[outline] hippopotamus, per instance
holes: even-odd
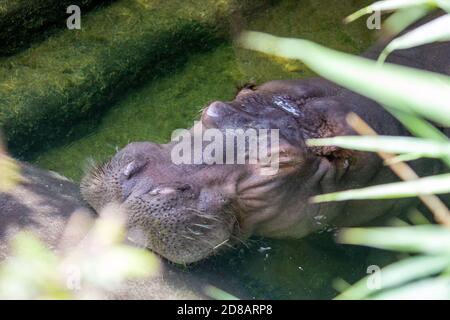
[[[360,248],[336,245],[330,233],[321,233],[299,241],[293,240],[253,239],[237,250],[232,250],[185,268],[160,258],[160,272],[150,277],[126,280],[103,291],[101,297],[109,299],[203,299],[219,298],[210,291],[213,286],[241,299],[332,298],[337,294],[332,288],[323,284],[330,283],[338,276],[355,281],[365,275],[365,264],[379,263],[389,257],[374,255],[371,251],[361,252]],[[85,240],[98,216],[81,198],[79,185],[58,173],[42,169],[26,163],[19,162],[22,179],[18,184],[4,192],[0,192],[0,265],[7,259],[14,257],[17,251],[11,251],[14,239],[19,232],[28,231],[38,238],[45,246],[60,257],[65,255]],[[73,223],[78,215],[83,215],[82,224],[77,223],[77,228],[73,229]],[[280,262],[284,270],[294,270],[294,272],[279,273]],[[72,274],[63,272],[68,284]],[[317,281],[316,274],[320,274],[321,281]],[[356,266],[362,266],[361,270]]]
[[[258,85],[248,85],[242,88],[230,102],[214,101],[203,108],[199,121],[187,132],[194,137],[199,134],[204,135],[210,128],[222,132],[231,129],[279,130],[276,149],[269,147],[271,156],[276,155],[277,172],[270,174],[263,173],[268,162],[237,163],[205,162],[179,163],[172,157],[179,147],[180,139],[174,139],[168,143],[134,142],[127,145],[106,163],[93,166],[81,181],[81,195],[96,211],[113,202],[120,204],[128,214],[128,227],[143,231],[145,237],[135,240],[174,263],[187,264],[204,259],[229,247],[237,245],[252,235],[274,238],[301,238],[323,228],[362,225],[396,212],[401,212],[417,204],[417,199],[351,201],[336,203],[313,203],[309,200],[315,195],[391,182],[398,179],[376,154],[342,149],[335,147],[307,147],[306,139],[356,134],[346,121],[346,116],[352,111],[365,121],[378,133],[383,135],[406,136],[410,134],[395,118],[376,102],[321,78],[297,80],[277,80]],[[395,52],[390,55],[387,62],[450,75],[450,42],[440,42]],[[413,169],[421,176],[435,174],[444,170],[440,163],[424,159],[411,162]],[[387,43],[381,41],[362,55],[374,60]],[[203,140],[199,150],[205,151],[207,144]],[[445,134],[450,135],[449,129],[440,128]],[[193,145],[191,150],[194,154],[199,147]],[[224,153],[237,151],[223,148]]]

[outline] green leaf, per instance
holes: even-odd
[[[127,279],[150,277],[158,273],[160,266],[159,260],[149,251],[139,248],[135,248],[124,245],[117,245],[110,248],[96,256],[91,258],[93,260],[83,264],[83,273],[88,280],[101,287],[108,288],[113,288],[122,282]]]
[[[424,138],[445,142],[450,142],[449,138],[441,131],[437,128],[425,120],[413,114],[387,107],[384,108],[397,118],[413,135]],[[450,168],[450,156],[445,156],[441,158]]]
[[[362,245],[383,249],[410,252],[421,252],[429,254],[443,254],[448,255],[450,252],[450,233],[449,229],[438,225],[421,225],[419,226],[397,227],[363,228],[355,228],[345,229],[338,235],[338,241],[345,244]]]
[[[393,217],[387,221],[386,224],[391,227],[401,227],[410,226],[410,224],[404,220],[401,219],[397,217]]]
[[[368,199],[391,199],[413,197],[419,195],[426,195],[450,193],[450,174],[443,174],[409,181],[386,184],[351,190],[320,195],[313,197],[313,202],[317,203],[335,201],[359,200]]]
[[[450,299],[450,277],[438,277],[415,282],[401,287],[384,292],[374,296],[373,299],[382,300],[446,300]]]
[[[384,29],[386,29],[389,34],[394,35],[398,34],[409,26],[413,23],[426,15],[430,11],[430,7],[426,5],[417,5],[419,6],[408,7],[400,9],[395,12],[388,17],[385,21],[383,25]]]
[[[379,274],[380,288],[372,287],[368,285],[371,275],[365,277],[340,294],[335,299],[339,300],[348,299],[363,299],[381,290],[385,290],[391,287],[398,286],[410,281],[439,273],[450,265],[450,256],[444,256],[421,256],[405,259],[390,265],[382,269]]]
[[[58,257],[48,249],[38,238],[31,234],[23,231],[15,236],[12,240],[12,253],[11,257],[0,264],[0,298],[5,299],[36,299],[50,292],[67,299],[68,295],[67,289],[60,283],[57,271]]]
[[[448,0],[435,0],[435,3],[442,9],[450,13],[450,1]]]
[[[7,156],[0,153],[0,192],[7,192],[9,191],[18,184],[24,180],[21,174],[21,169],[18,163],[13,159]]]
[[[384,105],[410,113],[415,113],[445,126],[450,126],[450,77],[439,74],[392,64],[385,64],[381,66],[372,60],[343,53],[327,48],[306,40],[275,37],[264,33],[248,31],[241,34],[237,43],[246,48],[290,59],[300,59],[318,74],[338,84],[370,98]]]
[[[237,297],[216,287],[211,285],[207,285],[204,290],[205,294],[210,297],[217,300],[240,300]]]
[[[409,220],[412,224],[417,225],[429,225],[430,223],[430,222],[424,214],[417,209],[414,209],[410,211],[407,216]]]
[[[386,0],[384,1],[378,1],[368,6],[361,9],[347,17],[344,22],[349,23],[367,14],[371,14],[375,11],[387,11],[404,8],[411,8],[409,7],[428,5],[433,2],[429,0]]]
[[[415,136],[430,139],[436,140],[444,142],[450,142],[449,138],[441,131],[437,128],[425,120],[413,114],[387,107],[384,107],[393,115]]]
[[[382,52],[378,60],[379,63],[384,63],[389,54],[396,50],[402,49],[406,49],[430,43],[450,40],[450,14],[447,14],[431,21],[401,36],[396,38],[389,43]]]
[[[315,139],[310,139],[306,141],[308,146],[336,146],[344,148],[363,151],[384,152],[399,154],[411,154],[412,152],[423,157],[438,158],[448,156],[450,156],[450,143],[445,143],[437,141],[411,137],[387,136],[339,136],[339,137]]]

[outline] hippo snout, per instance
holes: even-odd
[[[92,168],[82,180],[81,191],[84,198],[98,213],[109,203],[118,203],[127,217],[127,229],[133,234],[139,234],[139,237],[130,237],[130,240],[155,252],[173,262],[181,264],[193,263],[204,258],[233,243],[233,237],[239,232],[236,228],[237,220],[230,206],[230,200],[226,193],[223,185],[215,182],[215,176],[211,177],[211,168],[193,178],[190,174],[195,167],[171,165],[170,154],[163,145],[147,143],[132,143],[121,150],[107,163]]]

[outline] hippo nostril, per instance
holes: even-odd
[[[191,190],[193,188],[190,185],[186,184],[182,185],[177,187],[177,191],[184,192]]]
[[[134,167],[135,161],[133,161],[129,163],[125,168],[123,172],[123,173],[128,179],[131,176],[132,172],[134,169]]]
[[[218,117],[222,114],[221,113],[227,105],[224,103],[220,101],[216,101],[212,103],[211,103],[207,109],[206,112],[207,115],[211,117]]]
[[[208,107],[206,113],[209,117],[211,117],[215,118],[219,116],[219,114],[216,109],[215,107]]]
[[[132,176],[138,172],[143,168],[144,168],[147,163],[147,161],[142,159],[138,159],[132,161],[126,165],[122,172],[126,179],[130,179]]]
[[[204,110],[202,120],[206,125],[210,125],[215,126],[220,119],[229,112],[229,109],[227,104],[220,101],[216,101],[212,103]]]
[[[174,193],[176,190],[172,188],[168,187],[165,187],[161,188],[155,188],[150,191],[149,190],[149,194],[154,196],[157,195],[165,195]]]

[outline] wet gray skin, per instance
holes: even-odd
[[[350,111],[356,113],[381,135],[408,135],[407,131],[377,103],[322,79],[275,81],[258,86],[247,86],[240,91],[232,102],[215,101],[204,108],[201,119],[204,129],[215,128],[223,131],[227,128],[280,129],[279,171],[273,175],[263,175],[264,164],[214,164],[176,165],[171,160],[171,152],[177,142],[160,145],[148,142],[131,143],[119,152],[106,164],[94,167],[86,174],[81,184],[82,195],[97,212],[107,204],[114,202],[120,204],[128,214],[129,227],[133,234],[140,234],[136,241],[175,263],[187,264],[206,258],[228,247],[237,245],[252,235],[276,238],[299,238],[323,228],[360,225],[395,212],[400,212],[417,203],[415,199],[372,201],[360,201],[325,204],[312,204],[309,199],[314,195],[398,180],[376,155],[331,147],[309,148],[305,146],[305,139],[355,134],[347,124],[345,118]],[[450,75],[450,43],[446,42],[400,51],[391,55],[388,61]],[[440,164],[423,160],[410,163],[419,175],[435,174],[443,170]],[[375,58],[383,46],[377,45],[365,56]]]

